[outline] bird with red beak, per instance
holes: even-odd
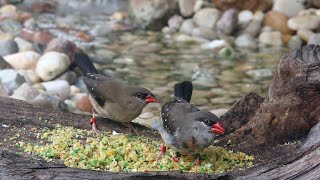
[[[161,120],[152,128],[158,129],[159,132],[165,145],[162,145],[157,160],[163,157],[166,150],[166,146],[171,148],[180,154],[184,155],[188,155],[192,154],[196,156],[195,165],[200,165],[200,157],[199,152],[205,148],[211,145],[216,136],[224,134],[224,129],[217,116],[212,113],[208,111],[200,110],[197,107],[190,103],[193,87],[191,81],[184,81],[184,82],[175,84],[174,89],[174,98],[172,101],[168,102],[162,106],[161,113]],[[173,160],[177,161],[177,157]]]
[[[78,49],[75,54],[74,57],[75,64],[79,67],[84,77],[84,84],[86,85],[89,95],[90,102],[93,106],[93,116],[90,120],[92,127],[93,132],[98,133],[95,116],[96,114],[103,117],[107,118],[111,120],[123,123],[136,132],[136,134],[140,134],[132,127],[131,121],[140,115],[143,109],[147,104],[157,102],[156,98],[148,89],[141,87],[137,86],[129,85],[120,81],[104,75],[100,75],[94,66],[89,56],[82,51],[83,50]]]

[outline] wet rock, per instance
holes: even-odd
[[[180,28],[180,32],[187,33],[185,34],[191,35],[194,28],[193,22],[192,19],[188,19],[184,20]]]
[[[25,79],[28,84],[32,85],[40,82],[41,80],[39,76],[33,71],[35,70],[18,70],[18,73],[22,75]]]
[[[300,1],[282,0],[276,0],[273,5],[273,10],[276,11],[277,11],[286,15],[289,17],[292,17],[298,14],[299,12],[300,11],[304,9],[303,2],[304,1]]]
[[[64,73],[56,78],[56,80],[63,80],[67,81],[69,84],[72,84],[76,82],[77,78],[77,74],[73,71],[68,71]]]
[[[258,11],[256,10],[264,11],[264,12],[268,10],[272,7],[272,1],[268,0],[236,0],[232,1],[220,0],[214,0],[212,1],[216,7],[220,9],[225,10],[232,8],[243,10],[247,10]]]
[[[291,49],[301,48],[299,47],[301,46],[303,42],[299,36],[295,35],[293,36],[292,36],[288,43],[288,47]]]
[[[289,18],[289,17],[279,12],[275,11],[269,11],[266,15],[264,21],[264,25],[271,27],[273,30],[278,31],[279,31],[284,34],[291,34],[293,31],[287,26],[287,22]]]
[[[245,27],[251,22],[253,18],[253,14],[252,12],[248,10],[243,10],[245,11],[241,11],[238,15],[238,23],[241,27]]]
[[[76,106],[79,110],[83,112],[87,112],[91,113],[92,111],[93,106],[92,105],[90,101],[88,96],[84,94],[76,103]]]
[[[83,92],[87,92],[87,88],[83,81],[83,77],[82,76],[77,79],[77,80],[73,85],[80,89],[82,93]]]
[[[178,15],[175,15],[171,17],[168,22],[168,26],[172,29],[175,30],[179,30],[183,22],[183,18],[182,17]]]
[[[203,38],[205,39],[212,40],[217,38],[217,35],[215,31],[209,28],[205,27],[197,27],[199,28],[194,28],[192,31],[192,36],[197,37]]]
[[[28,83],[25,83],[21,85],[18,89],[14,90],[13,94],[9,97],[13,98],[29,102],[30,101],[40,94],[40,92],[35,88],[29,85]]]
[[[265,45],[277,46],[281,46],[283,43],[281,37],[281,33],[278,31],[273,31],[271,32],[262,32],[259,36],[259,42]]]
[[[246,33],[252,36],[252,37],[256,37],[261,31],[261,21],[253,20],[252,20],[244,30],[243,33]]]
[[[130,1],[130,14],[135,20],[138,24],[141,24],[151,29],[160,29],[165,26],[166,23],[171,14],[173,13],[176,7],[176,1],[174,0],[165,0],[161,1],[155,0],[134,0]]]
[[[41,83],[44,88],[48,94],[53,94],[59,96],[61,100],[65,100],[65,99],[69,98],[70,94],[70,86],[68,82],[64,80],[53,80],[55,81],[50,81]]]
[[[54,95],[52,95],[45,93],[41,93],[32,100],[28,102],[30,103],[30,104],[39,106],[44,107],[53,108],[59,110],[66,111],[68,110],[68,106],[64,102],[60,100],[60,98]]]
[[[197,12],[195,14],[193,17],[193,23],[199,27],[206,27],[212,29],[216,26],[216,24],[220,17],[221,13],[218,9],[212,8],[203,8],[205,9],[201,9]]]
[[[272,70],[268,69],[256,69],[254,70],[250,70],[245,73],[256,80],[259,80],[269,78],[273,76]]]
[[[49,43],[54,37],[53,34],[52,34],[49,32],[43,31],[39,31],[41,32],[36,32],[33,36],[33,42],[36,43],[42,44],[45,45]]]
[[[6,19],[0,22],[0,28],[3,32],[8,33],[14,34],[15,35],[19,34],[23,27],[21,23],[15,20],[11,19]]]
[[[28,41],[19,37],[15,37],[14,40],[17,44],[19,51],[19,52],[28,51],[32,51],[33,49],[32,43],[31,43]]]
[[[308,44],[315,44],[320,45],[320,33],[315,33],[311,35],[309,39]]]
[[[66,55],[62,53],[52,51],[46,53],[42,56],[39,59],[36,65],[36,69],[35,70],[42,80],[46,81],[54,79],[56,77],[62,73],[66,71],[70,64],[71,63],[67,55]]]
[[[177,32],[173,29],[172,29],[167,26],[166,26],[162,28],[161,31],[162,33],[167,34],[171,34],[175,32]]]
[[[261,22],[264,20],[265,14],[261,11],[256,11],[253,15],[253,20]]]
[[[255,48],[257,47],[257,43],[255,38],[254,38],[249,34],[243,34],[239,36],[235,39],[235,45],[240,48],[256,49]]]
[[[40,58],[40,54],[37,53],[33,51],[24,51],[26,52],[21,52],[9,55],[3,57],[14,69],[19,70],[21,69],[32,70],[35,68],[39,58]]]
[[[183,15],[181,16],[187,17],[191,16],[194,12],[195,7],[196,3],[197,0],[179,0],[178,2],[180,13]]]
[[[18,46],[16,42],[12,40],[0,40],[0,56],[3,56],[15,53],[19,51]]]
[[[238,11],[234,9],[230,9],[226,11],[225,11],[218,22],[217,23],[217,27],[218,31],[224,34],[229,35],[233,33],[237,26],[238,16]]]
[[[308,42],[310,38],[312,35],[313,34],[314,34],[311,30],[301,29],[303,30],[299,30],[298,29],[297,34],[303,41]]]
[[[13,67],[8,63],[0,56],[0,70],[7,69],[13,69]]]
[[[297,16],[289,19],[288,22],[288,27],[293,30],[301,30],[305,29],[308,30],[312,30],[318,28],[320,24],[320,20],[319,16],[313,15],[305,15],[303,16]]]
[[[24,83],[26,82],[23,76],[22,76],[16,71],[12,69],[5,69],[0,71],[0,80],[1,84],[9,90],[10,94],[16,89]]]

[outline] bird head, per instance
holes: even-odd
[[[206,111],[199,111],[195,113],[196,118],[195,116],[196,121],[198,121],[198,126],[202,126],[210,132],[210,133],[219,134],[221,135],[224,134],[224,130],[225,131],[222,125],[219,121],[219,119],[217,116],[210,112]]]

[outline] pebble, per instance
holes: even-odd
[[[193,31],[194,27],[192,19],[188,19],[184,20],[180,28],[180,32],[182,32],[186,34],[191,35]]]
[[[59,110],[66,111],[68,110],[68,106],[64,102],[60,100],[60,98],[55,95],[51,95],[46,93],[40,93],[40,94],[33,99],[34,100],[29,101],[30,104],[38,106],[51,108]]]
[[[269,78],[273,76],[272,70],[270,69],[257,69],[253,70],[250,70],[245,73],[256,80],[261,80],[267,78]]]
[[[64,80],[53,80],[55,81],[50,81],[41,83],[42,85],[45,89],[48,94],[53,94],[59,96],[61,100],[65,100],[65,99],[69,98],[70,94],[70,86],[68,82]]]
[[[320,45],[320,33],[315,33],[311,35],[309,39],[308,44],[315,44]]]
[[[188,17],[190,16],[193,15],[196,3],[197,0],[179,0],[178,2],[180,13],[183,15],[181,16]]]
[[[0,56],[0,70],[7,69],[13,69],[13,67]]]
[[[27,51],[31,51],[33,50],[33,46],[32,43],[31,43],[28,41],[19,37],[15,37],[14,40],[17,44],[18,46],[19,52]]]
[[[252,37],[256,37],[261,31],[261,21],[253,20],[252,20],[244,30],[244,33],[250,34]]]
[[[77,78],[77,74],[73,71],[68,71],[64,73],[57,77],[55,80],[64,80],[68,82],[70,84],[72,84],[76,82]]]
[[[278,31],[273,31],[271,32],[262,32],[259,36],[259,42],[265,45],[277,46],[281,46],[283,43],[281,37],[281,33]]]
[[[62,73],[66,71],[70,64],[71,63],[67,55],[66,55],[62,53],[51,51],[52,52],[48,52],[41,56],[36,65],[36,70],[35,68],[36,73],[40,76],[40,78],[44,81],[52,80],[53,79]]]
[[[238,19],[237,20],[238,15],[238,11],[234,9],[229,9],[225,11],[217,23],[217,30],[222,33],[228,35],[229,35],[233,33],[237,27]]]
[[[235,102],[236,100],[236,99],[228,97],[218,97],[210,99],[210,102],[213,104],[231,104]]]
[[[212,8],[203,8],[205,9],[201,9],[197,12],[195,14],[193,17],[193,23],[199,27],[204,27],[211,28],[211,29],[215,28],[215,26],[220,17],[221,13],[218,9]]]
[[[14,90],[13,94],[9,97],[13,98],[29,102],[30,101],[40,94],[40,92],[35,88],[29,85],[28,83],[25,83],[21,85],[18,89]]]
[[[11,4],[5,4],[7,5],[3,5],[0,9],[0,14],[5,17],[13,18],[15,17],[17,13],[17,9],[16,6],[15,6]]]
[[[192,31],[192,36],[206,39],[211,40],[213,40],[217,38],[217,36],[216,32],[212,29],[205,27],[196,27],[198,28],[194,28]]]
[[[273,10],[276,11],[277,11],[286,15],[289,17],[292,17],[298,14],[298,12],[304,9],[303,2],[305,1],[301,1],[293,0],[295,1],[289,0],[276,0],[273,5]]]
[[[320,17],[315,15],[306,15],[302,16],[299,16],[293,17],[288,20],[288,27],[293,30],[301,30],[305,29],[308,30],[312,30],[318,28],[320,24]]]
[[[5,56],[10,54],[17,53],[19,50],[18,46],[16,42],[12,40],[0,40],[0,56]]]
[[[28,84],[32,85],[40,82],[41,81],[40,77],[36,74],[34,70],[26,70],[20,69],[22,70],[18,70],[18,73],[22,75],[25,79]]]
[[[6,88],[1,84],[0,85],[0,96],[3,97],[9,97],[9,90]]]
[[[4,86],[5,87],[9,90],[9,94],[10,94],[16,89],[24,83],[26,82],[23,76],[19,74],[18,73],[18,72],[12,69],[5,69],[0,71],[0,81]]]
[[[226,40],[219,39],[218,40],[214,40],[210,42],[202,44],[201,47],[203,49],[216,49],[221,48],[226,46],[228,44],[224,41]]]
[[[179,30],[183,22],[183,18],[182,17],[178,15],[176,15],[172,16],[168,21],[168,24],[169,28],[173,29],[174,30]]]
[[[70,86],[70,91],[71,95],[79,93],[81,93],[81,89],[73,85]]]
[[[238,15],[238,23],[241,27],[245,27],[246,26],[250,23],[253,18],[253,13],[250,11],[248,10],[245,10],[241,11]]]
[[[91,113],[92,111],[93,106],[92,105],[90,101],[88,96],[87,95],[83,95],[76,103],[76,106],[80,111],[87,112]]]
[[[235,45],[240,48],[244,48],[253,49],[257,48],[257,42],[255,38],[254,38],[249,34],[243,34],[239,36],[235,39]]]
[[[15,69],[18,70],[23,69],[28,70],[32,70],[35,68],[39,58],[40,58],[40,54],[37,53],[33,51],[27,51],[23,52],[20,52],[13,54],[2,57]]]
[[[218,117],[220,118],[221,116],[225,114],[228,110],[229,109],[216,109],[209,111],[214,114]]]

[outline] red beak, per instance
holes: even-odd
[[[225,131],[221,123],[218,122],[212,126],[211,130],[213,133],[220,134],[224,134]]]
[[[145,102],[148,103],[157,102],[157,99],[154,97],[150,95],[148,95],[147,97],[146,95]]]

